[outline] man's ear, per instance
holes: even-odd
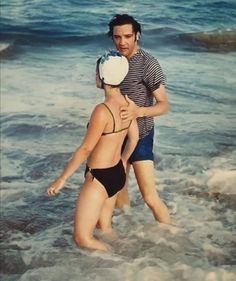
[[[140,32],[137,32],[136,35],[136,39],[137,41],[140,40],[141,35]]]

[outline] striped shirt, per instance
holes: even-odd
[[[159,64],[157,60],[152,56],[145,51],[141,49],[129,60],[129,70],[128,74],[123,81],[120,86],[121,91],[124,95],[128,95],[129,98],[135,102],[135,104],[141,107],[148,107],[153,105],[154,99],[152,92],[159,88],[160,84],[165,84],[165,77]],[[144,138],[151,130],[154,126],[154,117],[139,117],[137,119],[139,130],[139,137]]]

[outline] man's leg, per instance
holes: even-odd
[[[160,198],[156,190],[155,184],[154,165],[153,161],[149,160],[144,160],[146,161],[136,161],[132,163],[133,165],[134,172],[138,183],[140,191],[144,199],[145,203],[149,206],[152,211],[155,218],[157,220],[162,223],[170,224],[171,222],[169,212],[167,207],[164,203]]]

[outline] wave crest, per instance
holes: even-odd
[[[180,37],[204,49],[211,51],[235,51],[236,49],[236,30],[226,30],[218,29],[220,30],[215,30],[207,32],[203,32],[191,33],[181,34]]]

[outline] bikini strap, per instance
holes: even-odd
[[[132,120],[131,120],[128,126],[119,130],[118,130],[114,133],[118,133],[125,130],[128,130],[132,122]]]
[[[112,117],[113,121],[113,129],[112,133],[116,132],[115,131],[115,119],[113,114],[110,108],[104,103],[102,103],[108,110],[110,113]]]

